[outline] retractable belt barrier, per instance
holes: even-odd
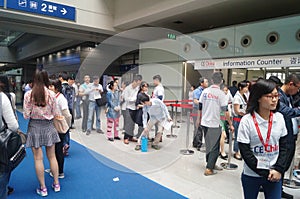
[[[182,101],[176,100],[167,100],[163,102],[166,104],[166,105],[171,107],[172,118],[174,118],[173,120],[175,120],[174,124],[171,128],[171,134],[166,136],[169,138],[172,138],[177,137],[177,136],[173,134],[173,128],[178,128],[181,126],[177,126],[177,111],[178,107],[183,109],[187,109],[188,110],[187,115],[189,116],[187,119],[187,125],[186,144],[186,149],[180,150],[180,153],[185,155],[189,155],[194,154],[194,151],[189,149],[189,137],[190,125],[190,121],[189,117],[191,116],[191,110],[193,109],[192,104],[187,104],[190,102],[192,102],[192,100],[180,100]],[[176,111],[175,118],[174,115],[174,106],[175,108],[175,113]],[[195,115],[197,116],[196,113]]]

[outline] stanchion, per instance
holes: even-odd
[[[172,106],[175,106],[175,117],[173,117],[174,119],[173,118],[174,122],[174,126],[172,127],[176,128],[180,128],[181,127],[177,125],[177,109],[179,105],[178,102],[178,101],[177,99],[175,103],[177,103]]]
[[[229,132],[229,147],[228,158],[228,162],[224,163],[226,162],[220,164],[222,168],[223,167],[225,169],[229,170],[233,170],[238,168],[238,165],[231,163],[232,151],[232,132]]]
[[[168,138],[177,138],[177,135],[174,135],[173,132],[173,124],[171,127],[171,133],[165,136]]]
[[[189,141],[190,125],[190,121],[188,118],[187,122],[187,128],[186,143],[186,149],[180,150],[180,153],[184,155],[190,155],[194,154],[194,151],[189,149]],[[188,111],[188,117],[190,116],[190,111]]]
[[[283,186],[285,186],[289,188],[298,189],[300,188],[300,181],[297,181],[292,179],[293,173],[293,168],[292,170],[294,163],[294,158],[293,161],[292,161],[289,175],[289,179],[284,179],[283,182]]]

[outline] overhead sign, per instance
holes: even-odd
[[[300,54],[297,54],[293,55],[272,56],[256,57],[234,58],[219,59],[201,60],[193,61],[189,61],[190,63],[194,63],[194,69],[196,70],[207,69],[218,69],[239,68],[260,68],[265,67],[269,68],[276,67],[285,67],[300,66]]]
[[[0,7],[4,7],[4,0],[0,0]]]
[[[76,10],[75,7],[68,6],[66,5],[49,2],[41,0],[8,0],[7,3],[7,9],[19,10],[22,11],[37,14],[43,15],[64,19],[75,21],[76,14]]]

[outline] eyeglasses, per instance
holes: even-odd
[[[272,99],[273,101],[274,98],[277,99],[280,97],[280,94],[268,94],[263,96],[269,98],[267,99]]]

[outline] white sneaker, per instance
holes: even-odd
[[[60,184],[52,184],[52,187],[55,192],[60,192]]]
[[[46,186],[45,188],[41,189],[41,188],[36,189],[37,194],[43,197],[47,196],[48,195]]]

